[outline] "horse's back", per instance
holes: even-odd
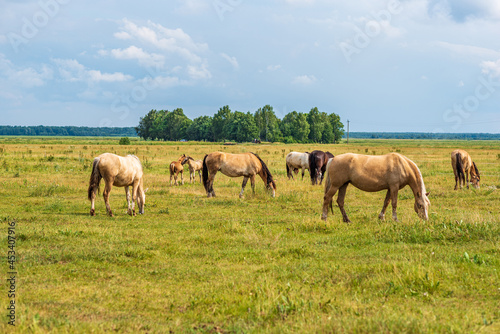
[[[99,170],[104,179],[113,180],[114,186],[124,186],[132,184],[136,180],[140,180],[143,176],[142,166],[139,160],[136,156],[130,155],[124,157],[111,153],[104,153],[99,156]]]

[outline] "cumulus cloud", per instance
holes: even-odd
[[[51,68],[44,64],[42,64],[38,70],[32,67],[27,67],[23,68],[15,66],[10,60],[5,57],[5,55],[0,53],[0,72],[2,77],[6,78],[10,85],[13,83],[19,86],[25,87],[27,88],[43,86],[49,80],[53,78],[53,72]]]
[[[292,80],[292,84],[301,85],[310,85],[316,82],[317,80],[315,76],[313,75],[300,75],[302,76],[297,76]]]
[[[105,56],[109,55],[117,59],[128,60],[137,60],[141,66],[150,66],[163,67],[166,58],[162,55],[154,53],[149,53],[140,48],[133,45],[125,49],[113,49],[109,51],[105,50],[100,50],[98,54]]]
[[[494,76],[500,76],[500,59],[499,59],[495,61],[484,61],[481,63],[482,71],[482,72],[486,74],[490,74]]]
[[[53,59],[54,64],[55,64],[62,79],[66,81],[73,82],[79,82],[81,81],[90,83],[95,82],[120,82],[132,80],[132,76],[124,74],[120,72],[110,73],[102,73],[101,71],[89,69],[87,68],[76,60],[72,59]]]

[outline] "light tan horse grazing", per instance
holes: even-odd
[[[90,216],[95,216],[95,210],[94,205],[96,194],[99,190],[99,184],[102,177],[105,182],[105,186],[103,194],[107,212],[111,217],[113,215],[109,202],[109,196],[112,186],[125,187],[128,208],[127,213],[135,216],[135,204],[136,200],[140,215],[144,213],[145,196],[145,192],[143,188],[143,171],[142,166],[138,158],[132,154],[125,157],[120,156],[110,153],[103,153],[94,159],[88,190],[88,198],[91,202]],[[129,191],[129,186],[132,186],[132,200]]]
[[[181,175],[181,184],[184,184],[183,177],[183,165],[187,162],[187,158],[185,154],[184,154],[180,157],[179,157],[177,161],[173,161],[170,165],[170,185],[172,185],[172,181],[174,178],[175,184],[176,186],[177,184],[177,179],[179,172]]]
[[[207,193],[207,197],[215,197],[215,193],[213,189],[213,184],[216,173],[219,171],[225,175],[231,177],[238,177],[243,176],[242,188],[239,197],[243,197],[244,189],[248,180],[250,179],[253,192],[255,193],[255,176],[258,174],[272,193],[272,197],[275,197],[276,185],[270,172],[267,166],[257,154],[251,153],[234,154],[219,152],[214,152],[205,156],[203,162],[203,168],[202,173],[204,186]]]
[[[188,156],[186,161],[188,165],[190,174],[190,183],[193,183],[195,180],[195,175],[197,171],[199,176],[200,180],[200,184],[202,182],[201,177],[201,171],[203,167],[203,161],[201,160],[194,160],[192,157]]]
[[[301,168],[302,176],[303,181],[305,170],[309,170],[309,153],[307,152],[303,153],[299,152],[289,152],[286,157],[286,167],[288,179],[294,179],[293,173],[294,171],[296,175]]]
[[[428,220],[428,208],[430,204],[421,173],[419,169],[415,163],[403,155],[396,153],[391,153],[381,156],[373,156],[348,153],[336,156],[329,161],[327,165],[327,176],[325,188],[322,219],[326,221],[329,206],[333,214],[332,199],[336,192],[339,191],[337,202],[343,217],[343,222],[350,222],[344,209],[344,202],[347,186],[350,184],[361,190],[369,192],[375,192],[388,189],[384,202],[379,218],[384,219],[385,211],[391,199],[392,203],[392,218],[397,221],[397,199],[398,191],[407,185],[412,189],[415,199],[414,209],[421,219]]]
[[[462,185],[466,185],[469,190],[469,173],[470,175],[470,180],[475,188],[479,188],[480,176],[479,170],[476,165],[472,160],[470,156],[466,151],[460,149],[456,149],[451,154],[451,161],[453,170],[455,177],[455,186],[454,190],[458,190],[457,189],[458,184],[462,190]]]

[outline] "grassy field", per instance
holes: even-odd
[[[3,311],[0,332],[35,333],[123,332],[168,333],[200,332],[205,333],[307,333],[316,332],[369,333],[499,333],[500,326],[500,143],[496,141],[353,140],[347,145],[224,145],[133,141],[131,146],[120,146],[115,138],[16,138],[2,137],[0,141],[0,203],[2,226],[1,240],[3,259],[8,253],[8,223],[16,221],[16,327],[8,325],[9,285],[4,283],[0,298]],[[343,153],[384,154],[391,151],[400,152],[416,162],[422,172],[431,203],[429,221],[420,221],[413,209],[413,195],[408,187],[399,192],[398,212],[399,222],[377,220],[386,193],[364,193],[350,186],[347,191],[346,210],[353,224],[344,224],[336,204],[326,223],[320,220],[324,187],[310,185],[309,180],[286,180],[285,155],[292,150],[309,151],[314,149],[329,150],[335,155]],[[254,195],[248,185],[243,199],[238,198],[242,179],[230,179],[218,173],[214,185],[217,198],[207,198],[200,183],[169,186],[168,164],[184,153],[198,159],[216,150],[236,153],[252,151],[259,154],[268,165],[277,182],[277,197],[271,198],[258,178]],[[127,216],[124,188],[114,188],[110,198],[115,217],[107,217],[102,195],[96,202],[96,217],[89,217],[90,204],[86,197],[92,159],[103,152],[138,155],[144,165],[147,191],[145,216]],[[452,150],[460,147],[470,152],[481,173],[481,189],[455,191],[450,156]],[[8,278],[8,264],[4,259],[2,279]]]

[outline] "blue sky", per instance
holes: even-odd
[[[149,110],[183,108],[186,115],[192,119],[202,115],[213,115],[221,106],[228,105],[234,110],[252,112],[269,103],[280,118],[292,111],[307,112],[314,106],[325,112],[339,114],[344,125],[349,118],[351,131],[473,132],[500,133],[500,3],[495,0],[355,0],[351,1],[301,0],[218,0],[150,1],[2,0],[0,15],[0,125],[19,125],[135,126]]]

